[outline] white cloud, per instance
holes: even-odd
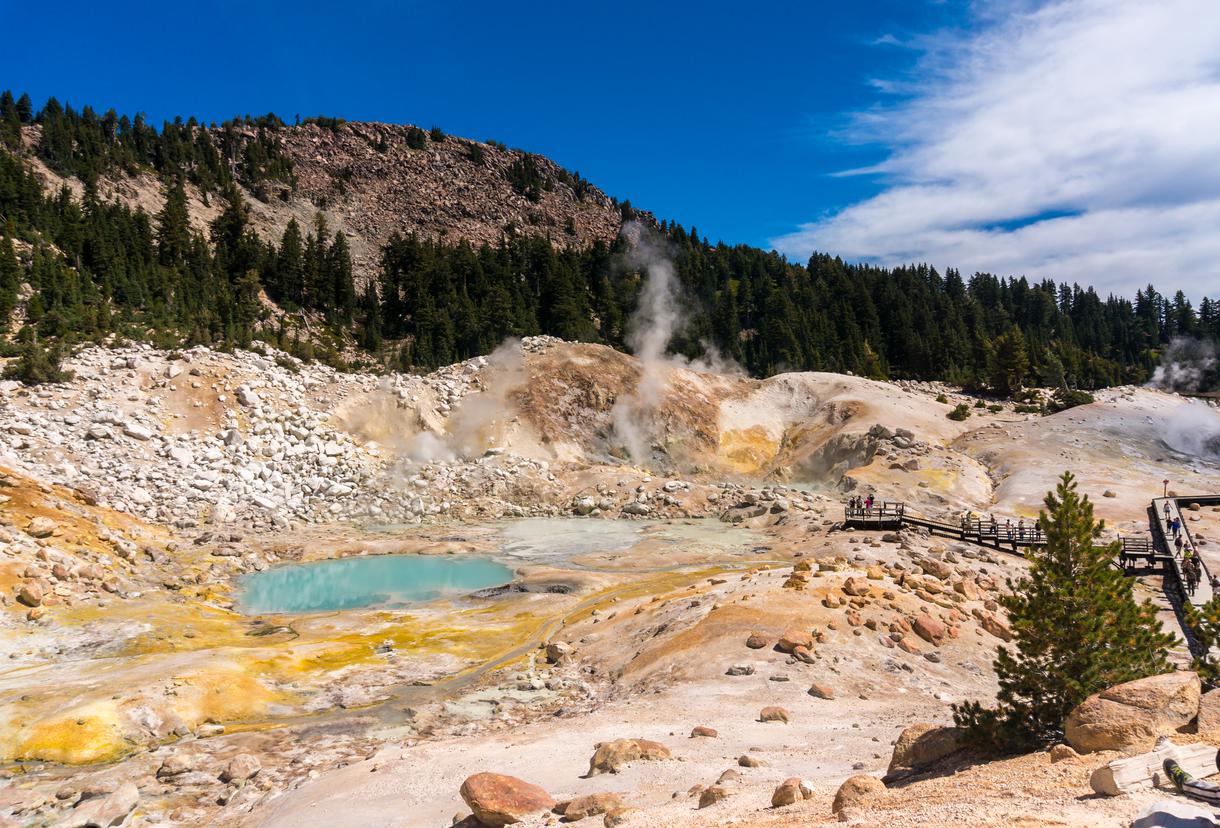
[[[938,266],[1070,281],[1129,294],[1151,281],[1164,291],[1180,287],[1195,297],[1220,294],[1220,13],[1214,0],[1076,0],[1009,6],[1009,14],[966,37],[943,35],[923,40],[915,94],[897,107],[866,112],[856,122],[857,135],[889,146],[889,157],[870,172],[883,176],[881,193],[805,225],[772,243],[782,253],[801,259],[814,250],[885,264],[924,261]]]

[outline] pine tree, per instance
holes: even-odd
[[[1007,397],[1020,390],[1028,373],[1029,365],[1024,336],[1016,325],[1012,325],[992,343],[988,349],[988,364],[989,384],[996,393]]]
[[[163,207],[157,216],[157,233],[158,259],[162,265],[181,267],[185,264],[186,257],[191,245],[191,235],[185,193],[181,180],[176,180],[173,185],[166,189],[166,199]]]
[[[10,321],[10,315],[17,301],[22,272],[11,241],[7,236],[0,236],[0,331],[6,330]]]
[[[1070,711],[1089,695],[1110,686],[1172,669],[1165,655],[1174,638],[1162,631],[1151,602],[1137,603],[1132,593],[1132,581],[1111,564],[1118,544],[1095,545],[1103,526],[1093,518],[1093,507],[1087,496],[1078,495],[1075,478],[1065,471],[1055,491],[1047,494],[1038,522],[1047,539],[1046,546],[1029,550],[1030,574],[1013,585],[1013,593],[1001,599],[1013,631],[1015,648],[1001,647],[994,665],[999,683],[996,708],[988,709],[973,701],[954,708],[956,724],[965,728],[967,744],[990,750],[1018,751],[1046,745],[1062,738],[1064,720]]]
[[[17,360],[5,367],[3,377],[7,379],[15,379],[30,386],[48,383],[55,383],[67,381],[73,377],[73,372],[63,370],[60,366],[60,354],[58,345],[52,345],[48,348],[41,345],[37,336],[32,330],[23,337],[24,341]]]
[[[1192,667],[1199,675],[1205,686],[1214,687],[1220,684],[1220,657],[1213,655],[1220,644],[1220,594],[1201,607],[1196,608],[1189,602],[1184,602],[1184,606],[1186,622],[1194,636],[1203,655],[1195,658]]]

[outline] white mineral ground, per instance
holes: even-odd
[[[764,381],[671,369],[663,401],[638,426],[653,456],[645,467],[625,464],[611,414],[616,399],[636,387],[638,363],[607,348],[535,338],[515,352],[469,361],[423,377],[343,375],[275,353],[87,349],[70,359],[74,381],[33,391],[0,383],[0,745],[7,785],[0,792],[0,824],[78,824],[92,811],[118,824],[443,826],[468,813],[457,788],[479,770],[510,774],[541,786],[558,799],[612,790],[634,809],[622,826],[831,824],[835,789],[852,773],[885,774],[896,735],[912,722],[949,723],[952,702],[994,698],[993,659],[1005,628],[994,601],[1025,565],[1020,557],[924,535],[834,531],[844,496],[867,491],[952,522],[966,510],[1029,521],[1062,470],[1074,470],[1112,536],[1140,530],[1165,478],[1178,494],[1220,492],[1220,468],[1195,437],[1216,429],[1214,410],[1171,394],[1127,387],[1100,392],[1097,403],[1048,417],[976,409],[963,423],[946,419],[951,406],[976,399],[940,384],[878,382],[831,374],[787,374]],[[1099,800],[1089,794],[1088,773],[1114,756],[1100,753],[1055,763],[1043,753],[966,767],[897,786],[856,816],[857,825],[1125,825],[1156,793]],[[497,557],[515,569],[517,589],[447,597],[421,605],[250,617],[238,612],[238,576],[293,562],[392,553]],[[596,743],[639,737],[664,743],[673,756],[584,779]],[[1203,558],[1220,571],[1220,515],[1208,507],[1186,514]],[[775,785],[793,775],[809,781],[814,798],[779,809],[769,807]],[[702,810],[690,792],[734,768],[726,799]],[[774,649],[787,630],[818,634],[807,662]],[[925,612],[945,633],[931,642],[908,627]],[[787,709],[789,724],[758,722],[769,704]],[[852,604],[842,585],[853,575],[869,589]],[[544,644],[566,644],[567,653],[550,664]],[[1140,593],[1161,601],[1157,579],[1145,579]],[[716,738],[689,738],[695,725],[716,729]],[[831,700],[809,694],[814,682],[831,690]]]

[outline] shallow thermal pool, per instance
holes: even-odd
[[[304,564],[288,564],[239,579],[239,608],[246,613],[297,613],[356,609],[369,607],[392,608],[507,584],[514,579],[513,568],[525,564],[584,569],[607,567],[638,569],[642,571],[676,568],[692,563],[687,556],[704,556],[700,560],[730,558],[750,552],[758,538],[749,530],[727,526],[718,520],[700,519],[666,522],[642,522],[563,518],[527,518],[476,527],[472,533],[494,547],[483,556],[451,555],[408,555],[362,556]],[[651,548],[652,557],[637,561],[633,548]]]
[[[240,580],[240,608],[247,613],[297,613],[353,609],[373,606],[395,607],[454,594],[461,594],[510,582],[514,577],[511,569],[492,560],[474,557],[389,555],[385,556],[355,557],[297,565],[286,565],[246,576]]]

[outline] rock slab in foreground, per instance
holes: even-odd
[[[1073,710],[1066,719],[1064,727],[1065,739],[1077,752],[1086,753],[1103,750],[1121,750],[1132,754],[1148,751],[1154,747],[1157,737],[1178,732],[1191,723],[1198,714],[1200,702],[1200,681],[1196,673],[1182,671],[1153,676],[1118,685],[1090,696]]]
[[[554,808],[556,801],[540,787],[511,776],[484,772],[466,778],[460,789],[460,794],[478,821],[491,828],[517,823],[534,814]]]

